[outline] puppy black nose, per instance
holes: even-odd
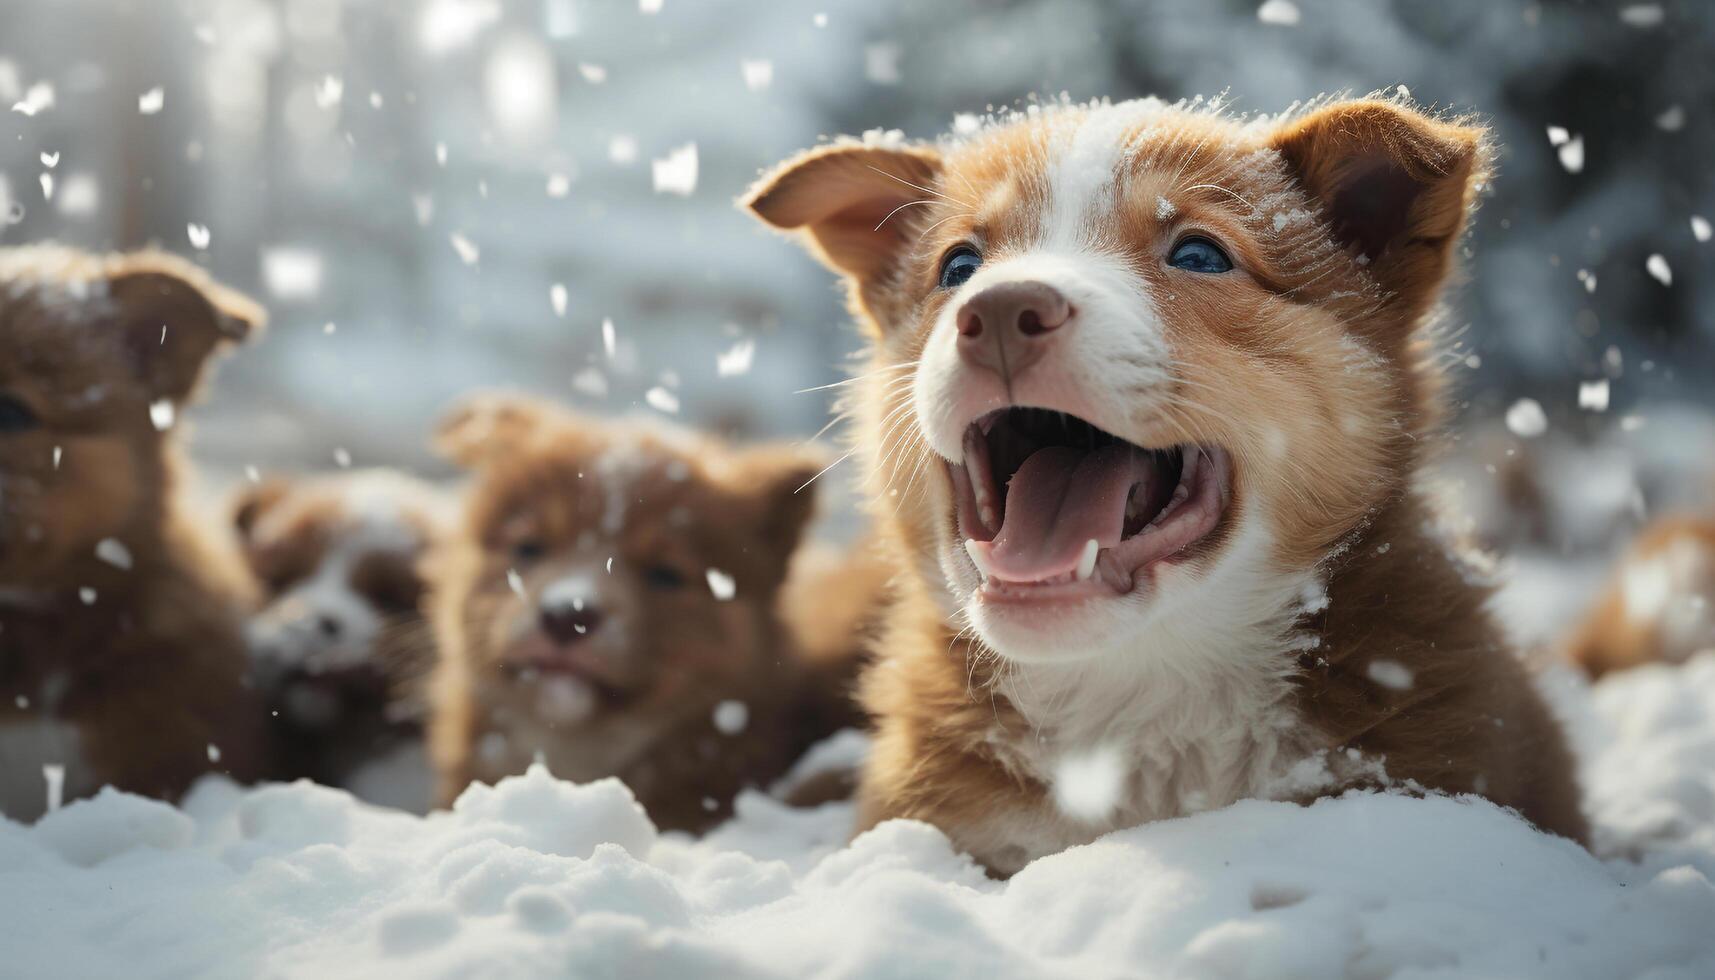
[[[984,289],[966,301],[957,313],[958,347],[962,359],[973,366],[993,371],[1009,379],[1040,356],[1053,335],[1071,319],[1072,309],[1064,295],[1046,283],[1030,281],[1000,283]]]
[[[558,643],[573,643],[586,637],[598,627],[603,618],[600,611],[589,603],[573,604],[566,603],[545,605],[540,610],[540,627],[545,634]]]
[[[343,631],[343,626],[339,620],[327,614],[321,614],[316,617],[315,624],[317,631],[324,637],[328,639],[337,639]]]

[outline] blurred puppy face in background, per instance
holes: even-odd
[[[407,689],[420,679],[433,657],[421,609],[424,586],[419,564],[447,520],[439,493],[424,483],[393,471],[376,470],[297,479],[273,478],[245,488],[237,498],[233,518],[247,562],[263,590],[263,605],[247,625],[254,677],[284,724],[320,732],[365,718],[378,725],[415,720],[398,713],[409,705]]]
[[[777,644],[776,596],[812,506],[811,493],[794,493],[816,473],[815,462],[789,449],[730,450],[709,439],[638,424],[599,424],[526,399],[497,396],[468,402],[442,425],[438,444],[449,456],[474,472],[461,528],[434,564],[434,612],[445,661],[436,699],[471,717],[450,751],[469,755],[469,773],[455,776],[454,793],[472,776],[489,779],[520,770],[540,751],[557,774],[579,780],[617,773],[644,753],[656,738],[688,717],[704,723],[715,700],[740,696],[759,670],[774,666]]]
[[[253,303],[210,282],[200,269],[164,253],[100,256],[49,246],[0,250],[0,505],[0,589],[31,592],[79,585],[64,578],[100,547],[115,564],[124,564],[137,536],[155,538],[169,475],[163,453],[179,408],[193,391],[207,357],[223,342],[243,340],[262,316]]]

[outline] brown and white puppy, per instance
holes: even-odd
[[[1587,617],[1574,632],[1566,649],[1571,659],[1595,679],[1605,673],[1658,662],[1679,663],[1702,651],[1715,650],[1715,522],[1692,515],[1660,518],[1644,529],[1623,558]]]
[[[186,471],[173,424],[216,348],[244,339],[261,327],[262,313],[253,303],[211,282],[200,269],[167,254],[94,255],[52,245],[0,250],[0,811],[15,819],[31,820],[47,807],[43,767],[62,767],[65,798],[87,795],[108,784],[137,793],[172,799],[202,772],[223,771],[243,780],[256,774],[263,716],[244,683],[243,607],[248,598],[245,572],[223,540],[192,519],[181,483]]]
[[[423,685],[433,660],[433,644],[421,606],[425,588],[419,565],[448,518],[440,494],[425,482],[391,470],[370,470],[298,478],[276,477],[245,486],[234,503],[233,520],[245,557],[263,592],[263,603],[247,624],[254,684],[266,700],[274,735],[274,778],[306,778],[346,788],[371,801],[422,811],[431,803],[427,763],[422,751]]]
[[[1395,100],[1324,101],[1276,119],[1236,120],[1198,104],[1037,105],[936,145],[844,140],[804,153],[763,177],[742,202],[773,227],[793,231],[849,285],[850,306],[870,346],[849,401],[876,511],[910,569],[865,687],[879,730],[861,794],[861,825],[897,816],[929,820],[991,868],[1004,871],[1112,829],[1258,797],[1300,800],[1376,784],[1488,796],[1555,834],[1585,834],[1564,736],[1483,607],[1488,594],[1437,535],[1415,480],[1443,415],[1432,314],[1491,156],[1481,127],[1428,117]]]
[[[581,781],[618,775],[662,828],[699,830],[730,814],[734,795],[745,786],[768,787],[813,742],[845,724],[806,689],[823,675],[797,656],[777,607],[790,562],[813,508],[808,483],[819,467],[797,450],[778,447],[739,449],[656,424],[597,422],[521,397],[493,396],[474,399],[450,415],[438,434],[441,449],[474,472],[461,524],[433,564],[431,612],[440,646],[430,744],[448,802],[473,780],[494,781],[541,757],[556,775]]]

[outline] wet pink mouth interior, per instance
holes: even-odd
[[[1071,415],[1046,409],[1013,407],[988,414],[966,429],[963,465],[951,466],[958,497],[960,530],[967,538],[966,549],[990,591],[1025,585],[1106,586],[1117,592],[1130,591],[1139,568],[1183,550],[1214,530],[1230,498],[1230,468],[1224,451],[1192,445],[1153,449],[1132,444]]]

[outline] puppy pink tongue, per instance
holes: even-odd
[[[1075,570],[1089,540],[1094,539],[1101,548],[1112,547],[1122,539],[1128,495],[1135,484],[1149,482],[1155,470],[1148,453],[1122,443],[1091,450],[1063,447],[1046,447],[1030,455],[1008,483],[1002,527],[992,542],[974,544],[986,551],[987,564],[993,576],[1012,581],[1039,581]]]

